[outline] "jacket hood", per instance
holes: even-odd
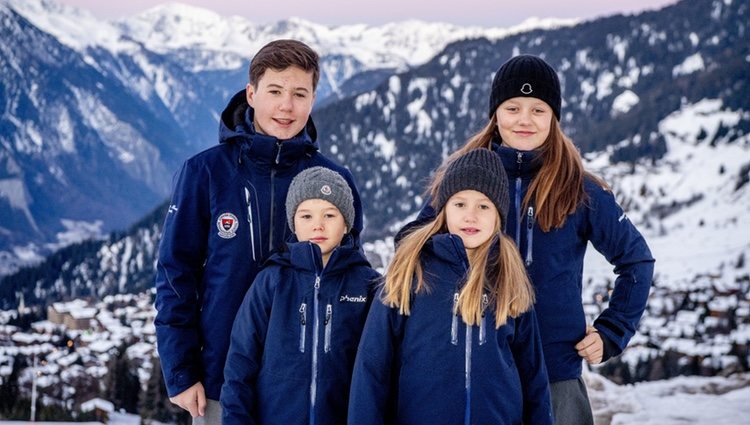
[[[254,109],[248,105],[245,90],[241,90],[233,96],[221,115],[219,130],[219,143],[239,143],[242,147],[241,155],[253,160],[262,160],[269,161],[276,160],[280,163],[293,162],[301,155],[311,155],[320,148],[317,143],[317,131],[310,115],[304,129],[291,139],[281,141],[275,137],[257,133],[253,123]]]

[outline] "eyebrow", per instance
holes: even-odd
[[[324,212],[335,211],[339,212],[338,208],[334,207],[327,207],[321,211],[323,211]],[[303,212],[308,213],[312,212],[312,210],[310,209],[297,209],[296,213],[298,214]]]
[[[274,88],[283,89],[286,88],[278,84],[273,83],[270,83],[265,87],[270,88]],[[309,90],[307,88],[303,87],[293,87],[292,90],[297,91],[302,91],[309,92]]]

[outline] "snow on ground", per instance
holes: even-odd
[[[669,380],[648,382],[619,386],[594,373],[589,373],[585,377],[596,418],[596,425],[735,425],[750,424],[750,374],[742,374],[729,377],[680,377]]]

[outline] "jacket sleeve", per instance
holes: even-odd
[[[367,318],[356,357],[352,380],[349,403],[348,421],[349,425],[363,425],[392,423],[392,417],[395,413],[393,401],[397,392],[398,387],[397,378],[398,374],[397,367],[398,361],[396,357],[400,346],[402,318],[397,311],[384,305],[380,299],[381,292],[378,291]]]
[[[224,369],[224,383],[221,390],[222,423],[229,425],[236,424],[240,425],[255,424],[254,405],[256,399],[255,394],[257,378],[260,370],[264,345],[268,328],[270,313],[274,296],[274,276],[270,269],[264,269],[256,278],[245,297],[236,316],[231,333],[230,344]]]
[[[512,350],[521,382],[523,394],[523,423],[527,425],[554,425],[548,376],[543,355],[543,350],[535,311],[533,307],[528,311],[515,319],[515,335],[512,345]]]
[[[614,266],[614,272],[617,276],[614,283],[614,289],[607,307],[594,322],[594,326],[607,341],[614,350],[607,350],[608,355],[619,355],[625,348],[637,329],[638,323],[646,307],[654,270],[654,260],[645,240],[617,203],[612,193],[597,187],[589,190],[590,202],[588,217],[589,239],[594,247]]]
[[[171,397],[179,394],[202,379],[200,352],[199,313],[201,298],[199,290],[203,264],[206,256],[207,237],[210,218],[207,189],[207,179],[203,177],[200,169],[187,160],[180,171],[175,182],[170,207],[165,219],[156,266],[155,290],[155,307],[157,311],[155,323],[159,354],[168,394]]]

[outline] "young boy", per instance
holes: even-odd
[[[289,225],[300,242],[287,244],[287,249],[272,256],[254,281],[239,310],[233,326],[221,397],[223,424],[346,424],[350,383],[356,351],[379,274],[372,269],[348,232],[354,217],[352,193],[346,181],[337,173],[321,166],[302,171],[293,181],[289,189],[286,204]]]
[[[351,233],[355,241],[362,229],[361,203],[351,173],[318,152],[315,127],[310,116],[319,75],[319,56],[305,44],[292,40],[278,40],[265,45],[254,57],[249,67],[249,84],[232,98],[221,117],[219,144],[187,160],[180,171],[174,186],[171,204],[166,217],[158,256],[156,282],[156,332],[161,363],[170,400],[191,413],[195,423],[219,424],[221,416],[219,400],[231,327],[242,299],[268,253],[284,242],[290,233],[287,227],[284,202],[290,181],[301,171],[314,166],[323,166],[337,171],[344,177],[352,191],[354,211]]]

